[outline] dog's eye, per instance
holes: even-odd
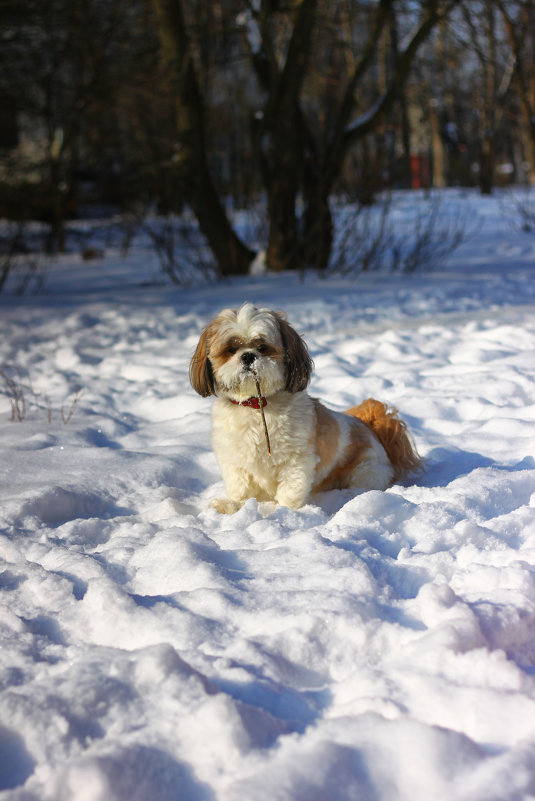
[[[230,355],[234,355],[237,351],[238,350],[236,346],[232,345],[228,345],[226,349],[226,352]]]
[[[265,354],[268,350],[268,346],[264,343],[262,343],[257,346],[257,349],[260,354]]]

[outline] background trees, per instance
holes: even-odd
[[[333,240],[332,197],[343,195],[368,205],[383,188],[478,184],[485,193],[504,180],[535,181],[535,10],[533,0],[420,0],[338,0],[214,0],[2,0],[0,14],[0,215],[47,219],[50,224],[49,248],[62,249],[64,220],[90,201],[125,207],[151,206],[165,215],[191,207],[222,274],[246,273],[254,254],[253,244],[240,237],[232,220],[232,210],[265,199],[267,265],[274,270],[328,265]]]
[[[514,2],[499,0],[497,5],[504,27],[509,47],[510,72],[514,89],[513,107],[515,115],[514,120],[520,132],[520,146],[526,163],[525,167],[530,185],[535,183],[535,5],[532,0],[518,0]]]

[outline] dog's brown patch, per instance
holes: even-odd
[[[214,394],[214,382],[213,371],[208,356],[208,352],[213,332],[213,323],[203,331],[190,364],[190,380],[193,387],[201,396],[206,397]]]
[[[286,390],[291,393],[295,393],[305,390],[309,383],[313,368],[313,362],[308,351],[307,345],[298,333],[290,325],[282,312],[276,312],[274,315],[278,323],[283,345],[285,356],[286,382]]]
[[[373,399],[368,399],[359,405],[347,410],[346,414],[361,420],[374,432],[386,452],[394,470],[394,480],[397,481],[404,478],[407,474],[421,469],[421,460],[411,440],[406,424],[399,417],[396,408],[388,408],[386,404]]]
[[[244,348],[244,341],[238,337],[232,337],[224,342],[220,343],[216,346],[212,345],[209,350],[209,355],[214,371],[216,372],[240,350]]]
[[[210,348],[210,358],[213,368],[216,372],[229,360],[235,355],[248,350],[256,352],[262,357],[278,358],[282,359],[284,354],[281,350],[260,338],[256,338],[250,341],[245,340],[237,336],[233,336],[218,345]]]
[[[317,399],[313,399],[316,418],[315,435],[316,433],[315,447],[315,451],[318,457],[316,472],[320,473],[330,464],[334,461],[339,446],[340,432],[338,424],[333,414]]]
[[[365,452],[370,446],[369,433],[355,421],[355,424],[350,426],[349,441],[342,455],[335,463],[327,475],[314,487],[314,491],[324,491],[347,488],[351,485],[351,480],[354,469],[362,459]],[[321,408],[323,412],[317,415],[317,423],[318,431],[323,424],[323,432],[326,442],[322,442],[323,436],[318,432],[316,449],[320,458],[317,469],[321,469],[321,465],[327,464],[333,461],[339,446],[340,430],[334,417],[317,402],[316,409]],[[322,463],[322,454],[324,458]]]

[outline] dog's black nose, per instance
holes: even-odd
[[[247,367],[250,367],[256,359],[257,358],[255,353],[250,351],[247,351],[242,354],[241,359],[242,363]]]

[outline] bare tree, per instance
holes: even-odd
[[[273,28],[274,13],[278,5],[277,0],[262,0],[256,21],[258,26],[260,50],[252,53],[253,61],[263,89],[267,92],[267,100],[260,118],[259,135],[262,169],[268,197],[269,235],[267,250],[267,263],[270,269],[282,270],[292,266],[299,266],[299,240],[296,213],[296,201],[303,182],[304,153],[308,132],[301,103],[302,88],[307,74],[313,33],[317,12],[317,0],[301,0],[296,5],[292,32],[287,45],[287,54],[283,64],[275,48],[275,34]]]
[[[495,177],[497,127],[500,119],[500,101],[504,98],[499,91],[500,87],[498,68],[498,46],[496,16],[496,6],[494,0],[481,0],[481,2],[462,3],[463,17],[467,27],[472,49],[476,56],[480,66],[480,79],[474,89],[474,100],[478,111],[479,125],[479,182],[482,193],[491,194],[494,187]]]
[[[173,85],[175,115],[180,147],[174,165],[175,176],[179,183],[185,199],[190,204],[207,239],[222,275],[243,274],[247,271],[254,254],[239,238],[230,223],[209,169],[206,141],[204,100],[193,56],[191,41],[186,24],[184,12],[180,0],[154,0],[163,54]]]
[[[455,7],[456,1],[420,3],[420,14],[405,47],[400,49],[396,40],[394,68],[387,77],[382,94],[366,108],[359,107],[358,99],[376,66],[377,49],[383,32],[390,21],[392,32],[396,32],[394,0],[382,0],[366,9],[368,16],[365,36],[360,37],[358,54],[348,72],[328,115],[311,114],[304,99],[302,89],[309,76],[310,49],[318,19],[325,25],[326,5],[312,0],[297,2],[290,36],[281,42],[274,34],[274,12],[279,4],[274,0],[263,0],[257,9],[252,2],[249,9],[251,18],[257,24],[256,47],[252,52],[253,62],[267,97],[261,117],[258,135],[263,144],[262,157],[270,210],[270,229],[267,262],[271,269],[280,270],[290,266],[311,265],[322,269],[327,265],[332,245],[333,227],[329,200],[348,155],[357,143],[376,131],[380,122],[399,100],[417,52],[436,26]],[[304,208],[301,227],[296,218],[296,205],[299,192],[303,197]]]
[[[513,59],[512,64],[512,79],[519,102],[522,136],[526,160],[530,163],[528,176],[530,184],[535,184],[535,7],[532,0],[516,0],[516,2],[505,2],[497,0],[497,5],[503,19]]]
[[[347,185],[361,201],[373,199],[387,166],[395,164],[406,186],[411,143],[409,104],[422,106],[425,122],[431,123],[435,155],[443,151],[444,95],[455,83],[436,79],[448,57],[432,39],[436,28],[445,37],[446,19],[463,28],[464,42],[470,44],[470,56],[462,66],[467,85],[476,73],[486,78],[478,87],[480,124],[471,146],[481,141],[481,175],[492,177],[505,81],[505,27],[509,37],[508,51],[517,53],[512,79],[520,101],[521,87],[526,87],[525,120],[534,115],[530,94],[532,35],[519,39],[520,25],[531,22],[532,0],[483,0],[465,4],[465,16],[450,14],[463,0],[338,0],[212,0],[19,0],[6,0],[12,20],[1,42],[0,67],[9,62],[8,80],[0,80],[0,93],[15,95],[30,124],[43,133],[43,157],[55,245],[63,246],[63,222],[69,201],[75,197],[78,166],[89,164],[108,178],[116,174],[119,198],[140,201],[148,208],[179,213],[185,203],[191,207],[222,275],[246,273],[253,257],[254,238],[238,232],[229,212],[228,198],[250,198],[263,189],[267,210],[267,265],[272,270],[307,267],[326,268],[333,244],[332,199]],[[436,182],[447,183],[447,170],[435,156]],[[467,119],[473,110],[464,96],[458,100]],[[358,163],[358,174],[348,178],[350,163]],[[438,104],[428,109],[431,96]]]
[[[29,155],[21,156],[21,162],[26,161],[32,184],[25,187],[13,201],[19,204],[21,218],[38,212],[50,221],[49,250],[63,250],[65,246],[64,222],[67,213],[72,210],[76,192],[76,174],[82,142],[90,139],[91,117],[97,107],[113,107],[110,71],[117,65],[117,59],[109,56],[115,50],[125,52],[118,44],[125,37],[131,17],[128,0],[115,0],[111,3],[94,0],[19,0],[18,3],[7,2],[1,6],[0,93],[12,100],[23,121],[31,146]],[[41,198],[38,209],[36,199],[39,194]],[[40,181],[34,179],[38,173]]]

